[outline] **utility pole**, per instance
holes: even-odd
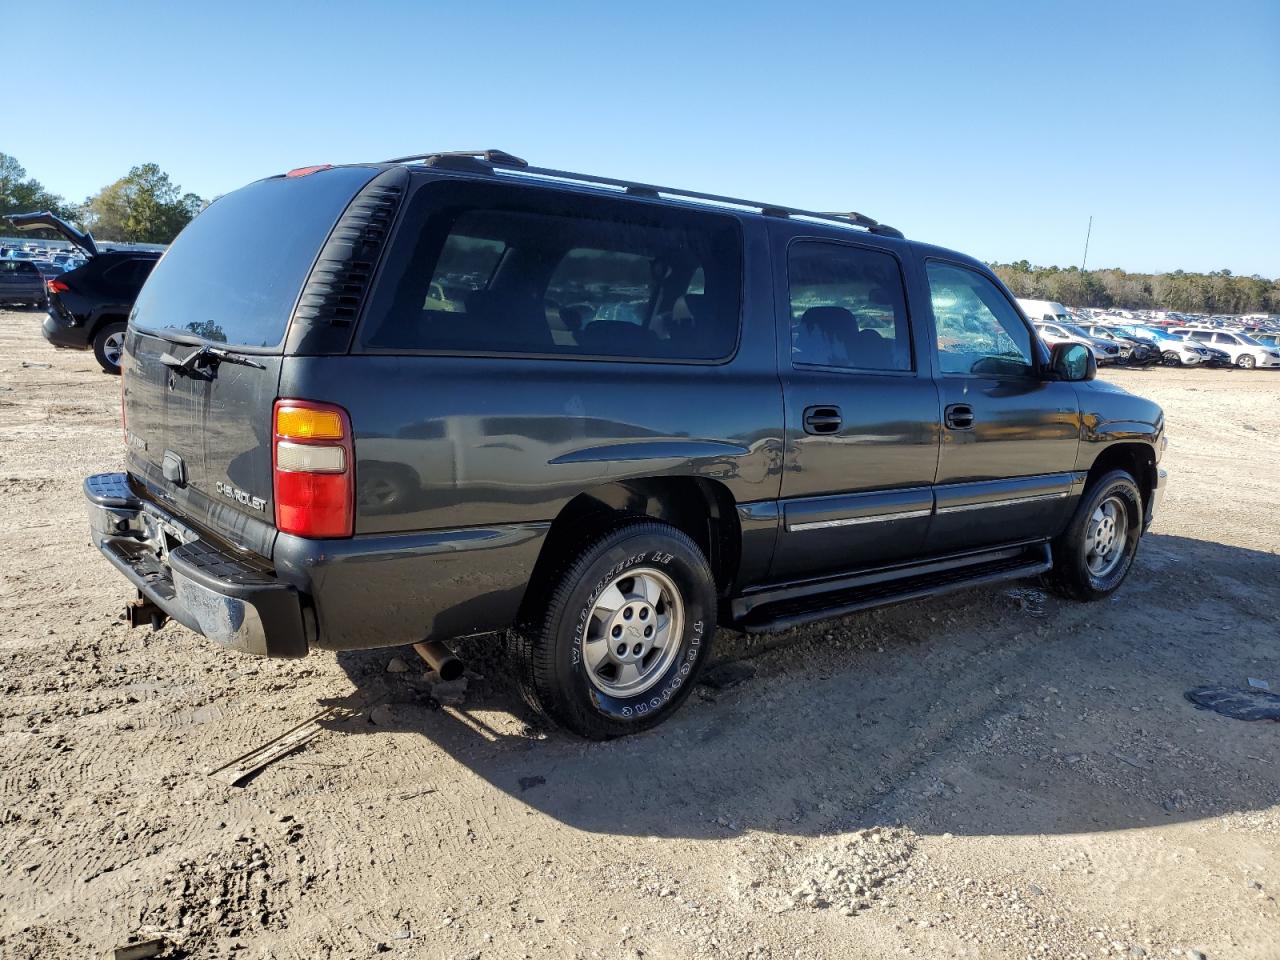
[[[1092,224],[1092,216],[1090,215],[1088,223],[1088,227],[1084,249],[1081,268],[1081,273],[1085,272],[1085,265],[1087,262],[1087,256]]]

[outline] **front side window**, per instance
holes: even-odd
[[[840,244],[808,241],[792,244],[788,257],[792,358],[795,364],[877,371],[909,371],[913,369],[909,327],[901,271],[896,258],[886,253]]]
[[[941,369],[944,374],[1028,376],[1035,370],[1030,332],[1008,300],[990,280],[973,270],[938,261],[928,261],[927,272],[936,326]]]
[[[717,361],[728,357],[737,345],[742,293],[742,239],[734,218],[636,202],[534,189],[464,183],[428,184],[415,196],[363,325],[362,342],[375,350]]]

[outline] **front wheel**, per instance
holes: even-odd
[[[1087,489],[1067,529],[1053,545],[1054,566],[1047,578],[1050,586],[1068,598],[1089,601],[1103,599],[1118,588],[1130,570],[1142,531],[1143,507],[1141,495],[1132,476],[1124,470],[1114,470],[1103,476]]]
[[[1236,361],[1238,366],[1243,369],[1253,369],[1256,364],[1256,360],[1254,356],[1247,354],[1242,354]]]
[[[1163,363],[1168,366],[1181,366],[1181,359],[1179,354],[1175,351],[1167,351],[1163,353]]]
[[[126,326],[125,322],[116,321],[104,325],[94,336],[93,347],[95,358],[105,372],[116,375],[120,374],[120,365],[123,353]]]
[[[716,590],[707,560],[691,538],[669,525],[643,520],[615,528],[587,544],[539,589],[546,591],[544,599],[534,598],[529,624],[511,634],[514,665],[525,699],[548,719],[584,737],[604,740],[653,727],[670,716],[690,693],[699,671],[709,657],[716,624]]]

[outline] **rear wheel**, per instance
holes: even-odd
[[[1141,495],[1133,477],[1125,470],[1115,470],[1104,475],[1087,489],[1066,531],[1053,545],[1054,566],[1047,578],[1049,585],[1061,594],[1073,599],[1089,601],[1101,599],[1113,593],[1127,576],[1136,552],[1142,528],[1143,510]]]
[[[95,357],[104,371],[111,374],[119,374],[123,352],[126,322],[116,321],[107,324],[100,328],[94,337],[93,346]]]
[[[670,525],[638,520],[605,533],[583,547],[541,588],[546,596],[534,599],[531,622],[511,635],[514,665],[525,699],[548,719],[586,738],[607,739],[650,728],[669,717],[690,693],[699,670],[709,657],[716,621],[716,596],[713,578],[705,557],[691,539]]]
[[[1236,362],[1239,367],[1243,369],[1253,369],[1256,364],[1256,360],[1254,356],[1247,354],[1243,354],[1238,357]]]

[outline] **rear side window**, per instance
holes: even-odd
[[[835,243],[801,242],[790,245],[788,263],[793,363],[874,371],[909,371],[913,369],[909,327],[901,271],[897,259],[888,253]]]
[[[742,242],[737,220],[721,215],[679,210],[638,202],[536,189],[469,183],[435,183],[421,188],[412,202],[363,323],[362,343],[373,350],[717,361],[728,357],[736,346],[741,308]]]
[[[296,178],[278,177],[260,181],[217,199],[185,228],[150,274],[135,307],[131,322],[141,329],[154,332],[173,331],[220,343],[254,347],[273,347],[281,344],[298,295],[323,244],[348,203],[375,172],[367,167],[337,168]]]

